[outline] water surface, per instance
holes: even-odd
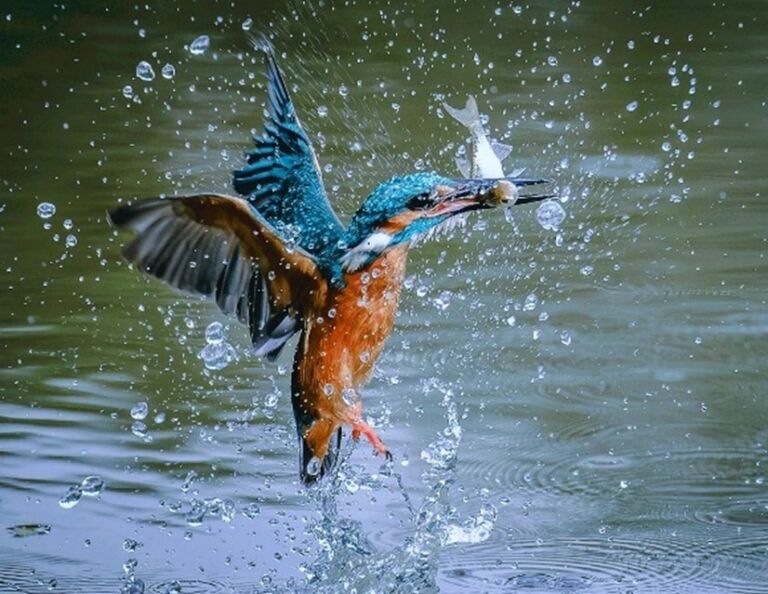
[[[768,579],[768,465],[766,201],[766,10],[761,2],[680,2],[646,8],[633,2],[520,4],[474,3],[225,3],[74,3],[64,5],[12,2],[0,9],[0,135],[0,271],[0,592],[48,592],[175,592],[339,591],[548,592],[765,592]],[[249,17],[251,32],[273,33],[299,112],[316,145],[334,204],[346,220],[364,195],[386,177],[420,168],[456,173],[453,157],[466,137],[439,107],[476,95],[494,136],[514,145],[510,165],[555,179],[569,216],[558,232],[543,230],[530,208],[473,218],[465,231],[413,251],[396,330],[365,395],[366,409],[397,458],[389,469],[363,445],[351,447],[336,483],[309,495],[299,486],[289,392],[289,355],[272,365],[249,356],[246,332],[205,302],[187,299],[131,270],[118,256],[125,238],[110,230],[104,212],[121,201],[175,192],[224,191],[253,130],[261,126],[263,93],[260,62],[244,39]],[[213,321],[222,321],[240,358],[221,371],[207,371],[198,356]],[[106,489],[66,510],[58,504],[69,488],[92,474],[105,480]],[[187,48],[200,34],[211,37],[206,53],[193,56]],[[138,79],[135,66],[145,59],[155,72],[153,81]],[[141,401],[148,407],[144,431],[130,412]],[[36,214],[43,201],[56,206],[50,219]]]

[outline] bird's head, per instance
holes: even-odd
[[[346,271],[353,272],[368,265],[389,249],[433,235],[436,231],[453,227],[456,223],[464,221],[467,213],[476,210],[490,209],[503,204],[518,204],[537,201],[552,196],[545,194],[520,196],[520,187],[546,183],[547,180],[515,178],[487,179],[452,179],[433,173],[415,173],[390,179],[379,186],[366,199],[353,217],[344,240],[342,264]]]

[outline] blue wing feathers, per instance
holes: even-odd
[[[303,249],[322,259],[323,253],[338,242],[344,230],[327,198],[311,144],[296,115],[295,110],[273,52],[268,48],[264,48],[268,87],[267,98],[267,120],[263,135],[254,138],[255,148],[246,151],[247,165],[233,173],[233,183],[235,190],[242,195],[278,230],[291,229],[292,237]]]
[[[264,133],[253,138],[255,147],[245,152],[247,164],[233,173],[233,186],[288,242],[292,242],[317,258],[320,270],[333,275],[324,265],[345,231],[328,200],[311,143],[300,123],[283,78],[271,48],[261,45],[260,49],[264,52],[267,78],[267,120],[264,125]],[[264,280],[254,277],[248,288],[248,301],[237,309],[249,310],[249,316],[243,316],[250,321],[250,330],[255,354],[274,360],[287,342],[301,327],[300,321],[295,319],[286,311],[273,311],[261,284]]]

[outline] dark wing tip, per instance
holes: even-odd
[[[124,205],[108,210],[107,214],[109,222],[114,226],[122,228],[130,224],[130,222],[136,218],[136,210],[135,205],[129,205]]]
[[[114,226],[123,229],[130,229],[141,232],[152,222],[164,214],[164,210],[172,208],[171,201],[161,198],[152,198],[128,204],[125,204],[109,210],[107,213],[109,222]]]
[[[287,100],[287,92],[283,92],[286,88],[280,69],[277,62],[275,49],[270,39],[265,34],[256,35],[249,33],[248,38],[255,50],[259,51],[263,54],[267,73],[268,82],[278,87],[282,94]]]

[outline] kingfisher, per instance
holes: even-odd
[[[363,415],[359,391],[367,381],[393,327],[410,248],[419,241],[454,225],[472,211],[488,210],[503,205],[522,205],[553,197],[535,190],[548,180],[533,178],[459,179],[429,171],[395,176],[374,189],[345,226],[334,211],[323,186],[321,171],[309,137],[301,125],[271,45],[257,47],[263,53],[267,84],[266,112],[263,132],[253,138],[254,147],[245,152],[246,163],[233,173],[233,187],[238,196],[212,193],[151,198],[119,206],[108,213],[113,226],[133,231],[136,235],[123,250],[124,257],[140,270],[183,292],[210,297],[223,312],[248,326],[254,355],[274,361],[295,333],[300,335],[294,356],[291,380],[291,398],[299,442],[299,471],[303,483],[314,483],[332,468],[342,442],[342,428],[349,428],[355,442],[363,435],[377,452],[391,459],[391,453]]]

